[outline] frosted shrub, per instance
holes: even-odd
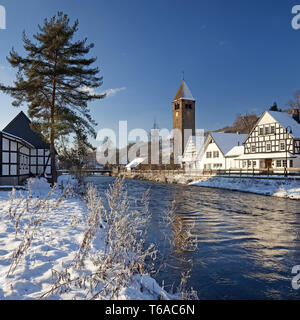
[[[12,255],[11,264],[7,276],[11,275],[15,270],[20,262],[24,257],[29,249],[36,234],[39,230],[41,226],[43,221],[46,217],[46,213],[49,211],[49,207],[48,200],[55,190],[54,188],[48,193],[44,199],[37,199],[34,201],[32,201],[31,191],[32,193],[31,184],[29,180],[27,196],[25,197],[22,193],[19,198],[16,196],[16,192],[13,188],[10,198],[8,211],[10,220],[14,223],[15,229],[15,235],[16,237],[19,233],[21,237],[21,241],[18,247],[14,251]]]
[[[62,271],[53,270],[53,275],[56,280],[51,289],[41,297],[47,297],[53,294],[69,293],[80,288],[88,299],[118,299],[121,288],[126,288],[134,279],[135,276],[146,274],[145,259],[155,259],[156,252],[153,244],[146,246],[145,244],[147,232],[147,226],[151,217],[148,208],[148,202],[149,190],[145,193],[141,201],[144,212],[139,212],[131,208],[129,202],[126,190],[124,188],[124,180],[117,179],[105,194],[105,199],[100,197],[95,187],[91,184],[88,185],[86,199],[88,210],[86,221],[86,228],[79,248],[72,263]],[[94,272],[89,274],[83,271],[86,263],[92,263]],[[100,241],[102,245],[102,250],[95,249]],[[99,238],[99,232],[102,228],[105,232],[100,233]],[[107,206],[102,204],[106,200]]]

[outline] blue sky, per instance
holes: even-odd
[[[97,63],[104,78],[104,83],[99,92],[111,89],[111,95],[90,105],[91,114],[98,123],[98,128],[118,128],[118,120],[127,120],[129,129],[136,128],[151,129],[155,117],[160,128],[172,128],[172,112],[171,103],[180,84],[183,70],[185,71],[185,79],[196,100],[196,127],[208,130],[214,130],[230,124],[234,121],[236,114],[254,111],[259,115],[275,101],[283,108],[295,91],[300,89],[300,30],[296,31],[291,28],[292,7],[300,1],[272,0],[150,0],[50,0],[0,0],[0,5],[5,6],[7,14],[7,30],[0,30],[0,82],[9,83],[14,79],[15,73],[8,65],[6,57],[13,45],[18,53],[23,53],[21,38],[23,29],[30,36],[37,31],[37,25],[43,23],[43,19],[52,16],[58,11],[66,12],[72,20],[79,18],[78,38],[86,37],[96,45],[91,54],[98,57]],[[12,107],[10,97],[0,93],[0,130],[21,110]]]

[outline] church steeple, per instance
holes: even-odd
[[[183,78],[179,88],[174,99],[172,103],[173,107],[173,129],[177,129],[181,133],[182,139],[181,150],[177,153],[183,154],[186,144],[188,140],[191,135],[195,136],[195,100],[189,88],[184,79],[184,73]]]
[[[174,101],[180,99],[188,100],[192,101],[196,101],[195,100],[191,92],[184,79],[184,75],[180,86],[174,99]]]

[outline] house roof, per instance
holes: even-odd
[[[9,134],[20,138],[26,141],[38,149],[49,149],[49,145],[45,142],[40,134],[32,130],[30,126],[31,122],[29,118],[27,117],[23,111],[21,111],[3,130],[3,132],[5,132]]]
[[[244,146],[237,146],[233,147],[228,153],[227,152],[225,156],[228,157],[233,157],[240,156],[244,154]]]
[[[189,88],[184,80],[182,80],[181,84],[174,99],[174,101],[179,99],[186,100],[195,101],[195,100]]]
[[[295,138],[300,138],[300,124],[295,120],[294,119],[292,115],[285,112],[279,112],[271,111],[267,111],[276,121],[280,123],[280,125],[284,128],[290,127],[292,130],[292,131],[291,135]]]
[[[211,132],[210,135],[224,155],[226,155],[233,147],[238,146],[242,146],[244,141],[245,141],[248,136],[247,134],[222,133],[218,132]]]
[[[127,163],[126,168],[134,168],[138,166],[140,164],[146,160],[146,158],[136,158],[128,164]]]

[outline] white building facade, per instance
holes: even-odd
[[[240,165],[245,170],[251,169],[277,172],[281,172],[287,169],[300,168],[300,129],[299,118],[285,112],[266,111],[260,118],[246,140],[244,144],[245,149],[244,154],[239,157]]]
[[[226,170],[235,168],[239,168],[239,161],[236,161],[243,151],[243,143],[247,137],[247,135],[227,133],[210,132],[206,138],[201,148],[197,150],[195,137],[191,137],[186,146],[183,159],[186,171],[193,170],[205,171],[206,170]]]

